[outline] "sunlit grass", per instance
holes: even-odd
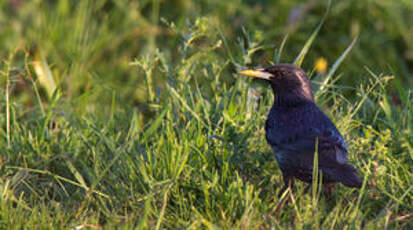
[[[408,229],[412,227],[413,175],[412,92],[401,70],[378,71],[373,64],[384,60],[392,67],[405,65],[397,57],[376,55],[364,46],[363,33],[350,35],[344,45],[325,53],[319,50],[328,49],[335,40],[329,40],[329,24],[334,23],[333,18],[349,5],[345,3],[333,4],[323,24],[319,26],[325,7],[315,21],[309,20],[313,31],[291,27],[288,36],[281,36],[279,41],[266,40],[275,37],[275,31],[266,30],[271,16],[256,13],[257,9],[246,4],[225,3],[211,16],[200,10],[193,19],[189,13],[181,18],[170,19],[164,9],[166,3],[154,1],[136,3],[96,1],[84,1],[76,7],[62,0],[54,5],[31,2],[21,6],[19,18],[11,20],[18,24],[37,15],[41,16],[24,27],[25,33],[1,34],[0,39],[23,38],[3,51],[1,71],[0,132],[0,227],[5,228],[89,228],[220,229],[340,229],[383,228]],[[359,170],[365,181],[361,190],[354,190],[337,184],[331,198],[327,198],[315,190],[306,193],[304,184],[298,182],[294,189],[282,194],[282,177],[264,136],[264,122],[272,102],[272,93],[269,87],[251,79],[239,78],[235,74],[241,67],[298,61],[311,77],[318,105],[331,117],[346,140],[349,151],[349,159]],[[231,9],[239,13],[241,18],[261,20],[256,24],[247,23],[243,29],[216,19],[233,17]],[[324,73],[317,70],[313,58],[325,58],[328,64]],[[207,4],[188,1],[193,6],[177,5],[176,10],[180,12]],[[360,56],[378,60],[353,64]],[[350,72],[357,73],[358,81],[346,79]],[[277,209],[285,196],[290,200],[281,209]],[[212,1],[210,6],[219,6],[218,2]],[[42,51],[45,58],[36,57]],[[288,7],[282,0],[279,6]]]

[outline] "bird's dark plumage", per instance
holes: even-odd
[[[321,171],[323,176],[322,181],[325,184],[340,182],[346,186],[351,187],[360,188],[362,184],[361,180],[357,175],[356,169],[349,164],[347,158],[347,151],[345,143],[340,133],[332,122],[316,105],[314,101],[309,80],[307,76],[303,70],[291,64],[279,64],[274,66],[263,69],[242,71],[240,74],[261,78],[269,82],[272,87],[274,94],[274,103],[269,113],[265,126],[267,142],[270,144],[274,151],[276,159],[282,172],[286,186],[293,182],[293,178],[297,178],[302,181],[311,183],[312,179],[314,156],[317,145],[318,153],[318,166]]]

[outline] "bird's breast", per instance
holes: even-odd
[[[277,146],[277,143],[279,143],[287,138],[293,137],[297,134],[301,132],[303,128],[307,126],[304,118],[305,114],[301,114],[291,109],[287,110],[278,109],[273,107],[270,112],[267,118],[265,126],[267,142],[272,146]]]

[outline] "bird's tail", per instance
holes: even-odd
[[[359,188],[361,188],[362,184],[362,180],[357,176],[357,170],[352,166],[348,164],[345,164],[343,165],[337,169],[338,171],[336,175],[338,176],[338,181],[339,181],[344,185],[348,187]]]

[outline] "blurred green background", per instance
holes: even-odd
[[[213,58],[223,62],[230,61],[224,70],[227,80],[231,81],[237,62],[252,66],[266,66],[273,60],[274,52],[288,33],[288,36],[280,62],[292,62],[325,13],[328,1],[304,1],[293,0],[265,1],[216,0],[206,1],[173,0],[111,1],[107,0],[81,1],[2,0],[0,4],[0,56],[3,65],[15,53],[11,77],[13,81],[12,97],[29,107],[37,103],[28,76],[28,71],[36,81],[39,74],[33,67],[33,61],[50,70],[50,80],[40,81],[41,92],[57,86],[68,99],[77,98],[79,103],[74,105],[80,112],[96,111],[96,106],[110,104],[113,90],[121,102],[137,106],[144,111],[150,99],[143,74],[143,66],[130,64],[137,58],[145,57],[154,63],[152,80],[154,91],[162,89],[166,75],[157,69],[154,54],[158,52],[173,66],[182,61],[178,57],[183,49],[183,41],[193,33],[198,35],[194,44],[199,47],[217,43]],[[413,58],[413,1],[363,0],[333,1],[326,20],[303,65],[306,70],[311,71],[317,59],[323,58],[332,63],[345,49],[358,34],[359,40],[339,71],[343,75],[338,82],[342,85],[355,86],[368,75],[366,69],[385,75],[394,75],[393,94],[396,102],[400,96],[397,87],[408,88],[412,86]],[[243,46],[252,45],[244,41],[250,36],[255,49],[250,59],[244,60]],[[188,74],[200,82],[205,81],[197,69]],[[6,83],[3,76],[0,83]],[[45,94],[40,96],[47,101]]]

